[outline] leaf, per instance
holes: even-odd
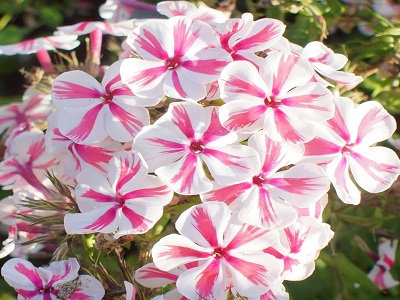
[[[400,28],[396,27],[398,28],[391,28],[387,29],[383,32],[375,34],[377,35],[375,36],[382,36],[386,35],[395,36],[400,36]]]
[[[350,215],[342,213],[337,214],[337,215],[339,219],[345,222],[358,225],[361,226],[368,227],[372,227],[381,226],[383,222],[388,220],[388,217],[383,218],[381,218],[362,217]]]

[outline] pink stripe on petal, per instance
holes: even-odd
[[[223,123],[224,127],[228,129],[229,130],[233,130],[233,131],[248,127],[252,125],[257,122],[260,118],[263,118],[265,113],[267,109],[264,105],[260,105],[258,106],[254,106],[244,110],[240,112],[234,112],[230,115],[228,116],[229,118]]]
[[[147,267],[149,268],[142,269],[138,272],[135,273],[137,277],[137,279],[144,280],[146,279],[161,278],[169,280],[172,282],[176,282],[179,276],[176,275],[169,272],[163,271],[155,267]]]
[[[302,142],[304,140],[302,135],[295,130],[292,125],[286,114],[282,111],[278,109],[274,109],[274,116],[275,124],[277,124],[277,129],[280,135],[282,136],[283,140],[294,143]]]
[[[304,242],[306,236],[310,229],[309,228],[306,233],[305,231],[302,235],[299,230],[294,230],[294,232],[291,231],[290,228],[285,228],[284,230],[288,241],[290,246],[290,252],[294,254],[299,253]]]
[[[97,117],[103,107],[103,104],[100,104],[93,107],[89,110],[86,113],[81,120],[81,121],[76,127],[66,134],[64,135],[75,141],[80,142],[84,141],[90,134],[92,131],[94,126],[97,119]]]
[[[178,93],[181,97],[182,98],[187,98],[188,95],[187,94],[183,88],[180,81],[178,74],[175,70],[170,71],[172,72],[171,77],[172,75],[172,82],[174,86],[174,87]]]
[[[85,98],[89,98],[100,99],[103,93],[103,92],[98,90],[94,88],[88,88],[84,86],[77,84],[65,81],[58,81],[56,80],[54,86],[53,84],[52,90],[57,100],[65,100]]]
[[[327,121],[328,126],[336,133],[346,142],[350,141],[350,133],[347,127],[347,125],[338,107],[339,106],[336,106],[333,118]]]
[[[170,190],[167,186],[163,185],[165,186],[153,187],[155,188],[140,189],[129,192],[123,195],[127,202],[127,200],[146,198],[167,195],[170,193]]]
[[[116,196],[107,195],[90,189],[90,190],[87,191],[80,195],[80,197],[92,199],[97,202],[112,203],[117,203]]]
[[[37,268],[31,269],[27,268],[24,264],[20,263],[19,263],[15,265],[15,270],[19,273],[23,275],[32,282],[33,286],[40,288],[43,286],[43,281],[36,269]]]
[[[193,24],[193,20],[187,21],[191,23],[184,22],[188,19],[186,19],[177,18],[179,19],[174,25],[173,29],[174,43],[174,56],[181,56],[185,55],[187,51],[191,48],[194,43],[199,37],[200,28],[193,32],[192,30]]]
[[[266,275],[267,271],[266,267],[260,264],[249,262],[231,255],[229,253],[225,253],[224,258],[229,265],[243,275],[244,278],[246,278],[254,284],[256,285],[267,286],[268,279]]]
[[[124,214],[131,224],[133,229],[138,232],[144,232],[148,230],[150,225],[154,222],[137,213],[126,206],[125,206],[123,207],[122,208],[122,214]]]
[[[213,221],[207,210],[203,207],[198,207],[192,211],[191,215],[195,223],[190,224],[205,238],[211,247],[215,248],[219,246],[218,235],[217,230]]]
[[[268,96],[266,92],[253,83],[234,76],[230,76],[226,81],[225,85],[225,89],[229,92],[234,93],[244,94],[248,94],[261,99],[265,99]]]
[[[41,297],[43,297],[43,294],[37,290],[33,290],[35,291],[20,289],[16,288],[15,290],[20,296],[25,297],[22,299],[31,299],[38,296]]]
[[[230,250],[238,248],[266,234],[268,230],[257,227],[245,224],[243,224],[240,229],[236,234],[234,238],[231,241],[225,248]]]
[[[131,83],[142,88],[145,87],[153,81],[163,76],[167,72],[167,68],[164,66],[160,66],[152,68],[141,70],[140,71],[132,72],[129,76],[125,82],[125,83],[129,85]]]
[[[332,155],[335,154],[340,155],[342,148],[342,146],[336,144],[322,138],[318,137],[317,137],[312,140],[306,143],[305,146],[305,151],[304,155],[307,156]]]
[[[134,159],[138,159],[136,162],[136,165],[132,166],[130,160],[126,157],[119,157],[118,160],[119,171],[116,188],[116,192],[119,193],[121,188],[134,177],[135,177],[139,170],[143,167],[141,159],[140,160],[138,156],[134,155]],[[136,161],[132,160],[134,161],[132,163]]]
[[[109,225],[114,221],[117,216],[118,207],[114,206],[108,210],[96,220],[96,221],[91,224],[90,224],[83,228],[95,231],[100,231]]]
[[[309,95],[304,95],[294,96],[287,98],[282,99],[281,102],[284,106],[285,105],[298,108],[304,108],[327,112],[331,111],[332,110],[328,107],[319,105],[317,101],[319,97],[324,96],[320,94],[307,94]]]
[[[295,66],[298,61],[299,61],[299,57],[298,57],[294,55],[287,55],[283,54],[280,58],[279,65],[278,63],[278,68],[274,74],[273,79],[272,95],[279,95],[283,87],[286,83],[292,70]]]
[[[129,133],[133,136],[137,134],[144,126],[144,125],[141,121],[137,120],[133,114],[125,110],[119,106],[114,104],[115,103],[109,103],[109,108],[114,117],[121,123],[128,133]]]
[[[200,140],[204,143],[202,144],[207,144],[229,134],[230,132],[224,128],[221,124],[219,120],[219,117],[216,109],[214,108],[211,113],[210,123],[208,127],[204,133],[202,139]]]
[[[203,155],[212,157],[218,160],[223,164],[229,167],[239,167],[245,169],[249,169],[249,167],[241,164],[240,161],[243,161],[243,158],[239,156],[232,155],[225,152],[214,149],[209,149],[205,148],[201,153]]]
[[[355,143],[356,144],[361,143],[364,137],[368,134],[374,131],[374,127],[379,126],[381,122],[390,117],[390,115],[386,113],[381,109],[377,108],[379,107],[374,107],[364,116],[360,123],[358,127],[357,139]]]
[[[392,268],[394,265],[394,260],[390,257],[385,254],[383,257],[382,261],[390,268]]]
[[[318,177],[316,178],[270,178],[266,180],[266,184],[272,185],[278,188],[294,194],[298,194],[300,195],[305,194],[315,190],[317,191],[321,189],[324,185],[317,183],[313,183],[322,177]]]
[[[259,194],[258,205],[259,215],[258,217],[263,225],[267,227],[275,227],[276,224],[278,224],[278,220],[279,216],[277,214],[274,210],[274,208],[272,204],[272,200],[270,194],[268,190],[264,188],[259,188]]]
[[[190,154],[187,154],[182,165],[183,167],[178,174],[176,174],[172,177],[171,182],[172,184],[176,184],[177,182],[181,181],[181,186],[180,190],[183,192],[187,192],[191,191],[193,183],[194,174],[196,170],[196,165],[198,161],[197,155],[193,153],[188,153]]]
[[[168,58],[169,56],[163,46],[159,41],[156,36],[154,36],[151,32],[144,28],[143,28],[141,33],[135,36],[133,42],[135,44],[137,43],[140,47],[143,50],[149,53],[153,56],[160,59],[160,60],[164,60]]]
[[[218,259],[214,259],[207,265],[197,277],[198,281],[197,281],[195,286],[197,292],[199,296],[205,299],[215,299],[213,294],[214,286],[220,274],[220,260]],[[221,291],[216,291],[219,292]]]
[[[163,260],[167,260],[172,258],[176,258],[180,259],[184,257],[193,257],[194,260],[208,258],[212,256],[212,253],[203,252],[195,250],[191,248],[180,246],[166,246],[170,249],[163,251],[159,252],[157,256]]]
[[[84,161],[88,164],[100,170],[105,172],[106,171],[102,166],[102,164],[108,164],[108,163],[111,159],[113,156],[114,152],[115,151],[102,148],[83,145],[78,144],[74,144],[74,147],[77,153],[82,159]]]
[[[187,60],[182,62],[181,66],[184,68],[197,73],[209,75],[219,75],[222,69],[228,64],[226,61],[215,59],[203,59],[199,60]]]
[[[244,182],[244,183],[235,184],[230,186],[227,186],[223,188],[211,191],[205,194],[207,201],[214,201],[223,202],[227,204],[229,206],[239,197],[249,189],[252,187],[252,183],[248,182]]]
[[[168,154],[169,153],[173,153],[185,151],[187,146],[176,142],[173,142],[159,138],[150,138],[146,139],[146,141],[155,146],[161,147],[159,146],[165,147],[166,150],[164,150],[160,153]]]
[[[172,117],[172,121],[186,137],[190,140],[194,139],[195,137],[195,130],[189,115],[185,108],[185,106],[181,104],[176,104],[171,111]]]

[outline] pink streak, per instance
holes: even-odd
[[[89,229],[95,231],[100,231],[112,223],[115,219],[117,214],[118,208],[119,207],[115,206],[113,207],[112,207],[108,210],[95,221],[91,224],[87,225],[89,226],[84,227],[84,229]]]
[[[225,248],[230,250],[239,248],[246,244],[251,242],[267,233],[267,230],[253,226],[249,225],[243,224],[240,229],[236,234],[234,238],[231,241]]]
[[[98,115],[103,107],[103,104],[98,104],[86,112],[81,121],[76,127],[65,135],[73,140],[80,141],[80,142],[84,140],[89,136],[92,131]]]
[[[182,169],[176,174],[172,177],[171,182],[172,184],[176,184],[180,179],[181,181],[181,189],[179,189],[183,192],[188,192],[191,190],[196,169],[196,164],[202,162],[199,162],[197,155],[193,153],[189,153],[184,157],[184,161],[182,164]]]
[[[293,143],[302,142],[303,138],[292,126],[292,125],[287,116],[284,112],[278,109],[274,109],[274,120],[276,125],[277,123],[277,129],[279,133],[283,138],[284,140],[289,141]]]
[[[196,32],[192,32],[191,28],[194,22],[191,20],[189,25],[185,23],[184,19],[179,19],[176,23],[173,28],[174,44],[174,56],[181,56],[185,55],[187,51],[191,48],[193,44],[199,37],[200,27]]]
[[[331,110],[327,107],[321,106],[315,103],[318,98],[325,95],[319,94],[307,94],[309,95],[304,95],[294,96],[289,98],[285,98],[280,101],[284,105],[291,106],[289,107],[304,108],[311,109],[319,111],[329,112]]]
[[[357,144],[361,143],[363,138],[368,134],[374,131],[374,126],[376,125],[380,125],[379,123],[384,121],[385,119],[389,117],[389,115],[388,114],[384,114],[381,110],[376,107],[375,107],[369,111],[368,112],[363,118],[360,123],[358,127],[357,139],[355,143],[356,144]]]
[[[238,50],[247,50],[256,47],[260,48],[261,45],[277,37],[283,33],[282,27],[275,23],[271,23],[257,33],[247,38],[242,39],[237,43],[233,46],[233,50],[237,51]],[[259,50],[266,50],[264,49],[256,49]],[[252,50],[256,51],[255,49]]]
[[[221,71],[228,63],[228,62],[215,59],[204,59],[202,60],[186,60],[181,63],[181,66],[193,72],[209,75],[219,75]]]
[[[257,105],[259,106],[254,106],[243,110],[240,112],[236,112],[229,115],[229,119],[222,125],[229,130],[236,130],[251,126],[252,125],[261,118],[263,118],[267,108],[265,105]]]
[[[142,34],[140,35],[136,35],[134,40],[134,44],[138,44],[139,45],[141,50],[143,50],[147,52],[153,56],[161,60],[166,60],[169,56],[167,52],[159,41],[156,36],[153,35],[153,33],[144,28],[142,30]]]
[[[138,274],[138,279],[146,279],[161,278],[169,280],[172,282],[176,282],[179,276],[176,275],[169,272],[163,271],[155,267],[149,267],[145,269],[135,273]]]
[[[167,260],[173,258],[178,258],[178,259],[187,257],[191,257],[194,259],[201,259],[208,258],[212,256],[212,253],[203,252],[196,250],[187,247],[171,245],[167,247],[170,249],[159,253],[159,257],[165,259],[163,260]]]
[[[55,70],[50,57],[46,49],[45,48],[41,48],[36,54],[38,60],[40,64],[45,71],[47,71],[51,72]]]
[[[154,146],[160,146],[165,148],[167,150],[164,150],[160,153],[164,154],[167,154],[181,152],[186,151],[186,147],[188,146],[179,143],[166,140],[159,138],[149,138],[145,140]]]
[[[15,270],[23,275],[32,282],[33,285],[37,288],[41,288],[43,285],[43,281],[36,269],[29,269],[24,265],[20,263],[19,263],[15,266]]]
[[[131,73],[129,79],[125,82],[129,85],[130,84],[134,84],[142,88],[158,78],[163,76],[167,71],[167,68],[164,66],[159,66],[153,68],[141,70],[142,71],[136,71],[136,72],[132,74]]]
[[[201,298],[210,299],[214,299],[213,291],[214,285],[220,273],[220,261],[219,259],[215,259],[210,262],[202,272],[198,275],[197,280],[195,287],[197,292]]]
[[[119,201],[116,201],[116,196],[114,195],[107,195],[90,189],[82,194],[81,193],[81,197],[86,198],[92,199],[97,202],[110,203],[116,203]]]
[[[211,113],[211,119],[210,123],[208,127],[204,133],[202,139],[200,140],[204,143],[202,144],[207,144],[216,140],[229,134],[230,132],[223,127],[220,122],[218,117],[217,110],[214,108]]]
[[[124,195],[124,197],[126,200],[131,200],[139,198],[146,198],[167,195],[170,191],[167,186],[164,185],[159,187],[149,188],[140,189],[129,192]]]
[[[214,223],[209,214],[207,210],[201,207],[199,207],[194,210],[191,214],[195,222],[191,224],[204,238],[209,244],[211,247],[215,248],[221,246],[219,241],[218,238],[218,233]]]
[[[186,137],[190,140],[195,139],[195,130],[192,123],[189,115],[185,108],[185,106],[181,104],[178,104],[173,107],[172,112],[172,117],[173,115],[172,121]]]
[[[251,81],[247,81],[241,78],[233,76],[230,76],[226,81],[226,87],[225,87],[227,91],[233,93],[246,94],[251,95],[258,98],[263,99],[267,96],[266,92],[252,82]]]
[[[241,183],[229,186],[216,190],[207,193],[207,201],[214,201],[223,202],[230,206],[235,200],[253,186],[252,185],[252,184],[248,182],[243,182],[245,183]]]
[[[90,88],[77,84],[71,82],[63,81],[58,81],[53,87],[53,93],[55,93],[55,97],[59,100],[65,100],[85,98],[91,98],[100,99],[103,93],[95,88]]]
[[[298,195],[306,194],[307,192],[319,190],[321,188],[321,184],[314,182],[320,178],[319,177],[313,178],[270,178],[266,179],[266,183],[274,186],[278,188],[294,194],[300,194]]]
[[[338,107],[336,105],[335,110],[335,112],[333,118],[327,121],[327,123],[332,130],[340,136],[343,140],[347,142],[350,141],[350,134],[344,119]]]
[[[179,77],[176,70],[171,70],[172,82],[176,90],[181,97],[182,98],[187,98],[188,96],[186,92],[183,88],[180,81]]]
[[[292,55],[285,55],[285,54],[281,56],[279,63],[278,68],[274,74],[273,78],[273,82],[272,95],[279,95],[282,89],[289,77],[289,76],[297,62],[299,61],[299,57]]]
[[[229,167],[239,167],[245,169],[249,169],[248,167],[237,162],[238,161],[242,160],[242,157],[229,154],[225,152],[213,149],[209,149],[205,148],[202,152],[203,155],[207,156],[212,157],[218,160],[223,164]]]
[[[102,42],[102,33],[101,29],[97,28],[90,32],[90,55],[95,63],[100,63],[100,59]]]
[[[141,169],[143,167],[141,159],[137,156],[132,156],[134,159],[132,163],[133,164],[134,164],[137,158],[136,165],[132,165],[130,161],[127,157],[119,158],[119,164],[118,162],[119,172],[119,176],[117,179],[116,192],[120,194],[120,189],[128,182],[134,178]]]
[[[317,137],[305,144],[305,152],[304,156],[314,156],[327,155],[331,155],[335,154],[340,155],[342,148],[342,146],[336,144],[319,137]]]
[[[133,136],[137,134],[144,126],[144,124],[140,121],[135,118],[135,116],[130,113],[119,106],[113,103],[109,103],[109,108],[114,117],[121,123],[127,132]]]
[[[137,213],[126,206],[122,207],[122,214],[125,215],[131,224],[133,229],[137,231],[144,232],[149,228],[149,224],[153,222],[152,221]]]

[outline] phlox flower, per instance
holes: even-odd
[[[50,71],[54,71],[54,67],[51,61],[51,59],[47,51],[52,50],[59,49],[70,50],[76,48],[80,43],[77,39],[77,35],[65,35],[63,34],[61,35],[42,37],[31,39],[25,40],[21,42],[9,45],[0,45],[0,55],[10,55],[23,54],[23,55],[35,53],[38,60],[40,64],[45,70]]]
[[[108,137],[104,141],[89,145],[78,144],[62,134],[56,124],[59,118],[61,118],[60,111],[55,111],[48,119],[48,127],[45,136],[47,152],[56,155],[60,162],[60,166],[66,175],[75,180],[77,174],[83,170],[89,168],[97,169],[105,173],[109,162],[116,152],[121,151],[122,147],[121,143],[115,141]]]
[[[285,227],[294,222],[298,216],[297,208],[307,208],[315,203],[328,191],[330,183],[323,170],[315,164],[298,164],[287,170],[281,169],[299,161],[305,149],[301,144],[295,144],[274,142],[265,135],[262,130],[249,137],[248,145],[257,151],[261,159],[261,166],[248,175],[246,179],[239,183],[226,185],[214,184],[214,189],[201,195],[202,201],[215,201],[227,203],[232,211],[237,211],[239,219],[243,222],[270,229]]]
[[[122,61],[117,61],[107,69],[101,84],[87,73],[78,70],[63,73],[55,79],[52,88],[52,97],[53,103],[60,111],[57,124],[60,133],[77,143],[88,145],[104,140],[108,136],[117,141],[122,142],[133,140],[134,136],[141,130],[143,126],[149,124],[149,118],[148,111],[142,106],[150,106],[154,104],[149,101],[145,101],[133,95],[129,88],[120,81],[119,69]]]
[[[181,214],[176,223],[176,228],[179,234],[171,234],[163,238],[153,246],[152,252],[153,260],[157,268],[165,271],[194,262],[198,262],[199,266],[190,268],[179,275],[176,283],[178,291],[189,299],[225,299],[228,291],[229,286],[243,296],[258,296],[266,292],[270,286],[280,281],[279,273],[282,269],[281,261],[262,251],[276,241],[278,237],[276,232],[259,228],[240,222],[230,211],[226,204],[214,202],[201,204],[192,207]]]
[[[152,4],[140,1],[134,0],[106,0],[106,2],[99,6],[99,14],[103,19],[107,19],[111,22],[118,22],[130,19],[133,15],[135,9],[142,11],[156,11],[156,6]]]
[[[389,188],[399,175],[400,171],[400,162],[395,152],[388,148],[380,146],[370,146],[391,137],[396,128],[396,121],[377,101],[370,101],[356,105],[349,98],[341,97],[335,97],[334,101],[336,109],[334,117],[319,126],[317,136],[305,145],[305,161],[317,163],[324,165],[327,175],[335,188],[338,196],[344,203],[356,204],[360,202],[360,191],[353,182],[349,174],[350,171],[356,183],[363,189],[371,193],[381,192]]]
[[[162,14],[170,18],[177,16],[186,16],[192,19],[199,20],[208,23],[212,24],[217,23],[221,23],[227,20],[228,16],[224,13],[218,10],[209,7],[202,3],[197,7],[193,4],[189,2],[185,1],[163,1],[158,3],[157,4],[157,11]]]
[[[264,18],[254,21],[253,20],[253,15],[249,13],[244,13],[241,18],[235,18],[227,20],[224,23],[216,25],[215,30],[219,46],[226,50],[231,56],[234,61],[239,60],[244,60],[252,62],[257,66],[263,59],[255,54],[257,52],[266,50],[270,48],[280,40],[285,29],[285,25],[281,21],[269,18]]]
[[[263,128],[269,137],[276,141],[285,141],[295,143],[301,143],[311,140],[315,135],[315,123],[322,122],[332,117],[333,113],[332,93],[319,83],[310,82],[315,72],[307,62],[294,55],[276,52],[270,52],[258,69],[248,61],[235,61],[228,65],[222,72],[219,81],[221,97],[225,103],[220,110],[220,116],[221,124],[229,130],[252,133]]]
[[[217,107],[209,107],[203,108],[200,104],[185,102],[171,103],[167,112],[152,125],[146,126],[135,138],[133,148],[141,153],[149,166],[150,172],[154,172],[176,192],[180,194],[196,194],[209,191],[212,187],[211,181],[207,176],[203,163],[205,164],[214,180],[222,184],[236,183],[248,177],[258,165],[258,157],[254,150],[239,143],[237,135],[224,129],[219,122]]]
[[[275,285],[274,285],[264,294],[260,296],[256,297],[249,297],[246,299],[251,300],[289,300],[289,295],[285,290],[285,288],[283,284],[277,284]]]
[[[33,126],[44,124],[50,113],[54,108],[51,104],[51,99],[50,95],[36,91],[31,87],[24,92],[21,103],[13,103],[6,105],[0,107],[0,132],[6,131],[7,135],[16,130],[21,131],[29,131]]]
[[[45,141],[43,133],[31,132],[24,132],[16,137],[11,144],[8,157],[0,163],[0,184],[6,187],[9,187],[16,184],[22,179],[32,186],[46,195],[47,191],[42,182],[45,178],[43,170],[56,166],[58,162],[55,157],[54,157],[45,151]]]
[[[18,294],[18,300],[59,300],[57,299],[76,300],[82,299],[89,300],[101,300],[105,294],[105,290],[100,282],[92,276],[84,275],[79,276],[78,271],[80,267],[78,262],[74,257],[67,260],[52,262],[48,267],[36,267],[28,261],[18,258],[14,258],[6,262],[1,269],[1,274],[7,283],[15,289]]]
[[[334,234],[329,225],[309,216],[302,217],[299,217],[296,221],[286,228],[279,229],[280,242],[264,250],[266,252],[284,261],[284,268],[281,275],[284,280],[297,281],[304,280],[312,274],[315,268],[314,260],[318,257],[320,251],[327,246],[328,243],[332,238]]]
[[[120,151],[109,162],[107,174],[97,171],[87,169],[78,174],[77,179],[78,184],[75,190],[76,198],[80,213],[69,214],[65,215],[64,223],[66,232],[72,234],[83,234],[96,232],[113,233],[115,238],[128,234],[137,234],[147,232],[162,217],[163,207],[172,200],[173,192],[154,175],[148,175],[148,169],[140,154],[133,151]]]
[[[379,289],[384,290],[389,289],[399,284],[399,281],[393,279],[390,270],[394,266],[394,262],[396,254],[397,244],[398,246],[398,240],[393,240],[385,239],[378,245],[378,254],[379,258],[371,270],[368,274],[368,276],[375,284]]]
[[[314,69],[321,75],[337,83],[344,85],[353,87],[362,81],[362,76],[356,76],[352,73],[342,71],[338,71],[344,67],[348,60],[346,56],[342,54],[335,53],[329,48],[322,43],[317,41],[314,41],[307,44],[301,52],[301,57],[308,60]],[[317,81],[331,85],[318,76]]]
[[[141,97],[160,100],[164,96],[191,101],[198,101],[206,97],[206,85],[217,80],[223,67],[231,61],[227,52],[220,48],[211,48],[214,38],[214,33],[211,27],[202,21],[194,20],[184,16],[179,16],[163,21],[150,20],[136,27],[128,37],[126,42],[141,58],[126,58],[121,65],[121,77],[123,82],[128,85],[134,94]]]

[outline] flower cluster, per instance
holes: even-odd
[[[289,299],[282,282],[303,280],[313,273],[319,253],[335,235],[322,217],[331,183],[339,199],[348,204],[360,204],[360,188],[370,193],[378,193],[388,189],[400,174],[400,160],[392,149],[374,145],[391,137],[396,128],[396,121],[378,102],[370,101],[360,104],[333,91],[334,85],[356,86],[363,78],[341,70],[348,61],[344,55],[335,53],[321,42],[311,42],[303,48],[284,38],[285,25],[279,20],[264,18],[255,21],[249,12],[238,18],[230,18],[220,11],[182,1],[160,2],[155,9],[169,19],[121,20],[134,8],[153,9],[136,1],[124,7],[123,1],[108,0],[101,10],[103,16],[119,23],[87,22],[59,28],[57,38],[69,44],[71,35],[90,34],[90,65],[82,70],[71,70],[58,74],[48,61],[46,67],[52,82],[49,93],[27,90],[22,103],[2,107],[0,111],[0,127],[4,132],[5,155],[0,165],[0,185],[12,190],[13,196],[0,201],[0,221],[9,226],[9,236],[1,253],[27,257],[44,245],[40,240],[49,219],[66,240],[76,235],[96,236],[98,248],[109,253],[157,228],[156,224],[166,219],[177,228],[145,241],[150,248],[143,248],[140,256],[152,255],[152,262],[144,263],[131,276],[122,262],[127,299],[134,299],[140,285],[151,288],[171,286],[168,292],[153,299],[225,299],[230,295],[259,299]],[[99,299],[106,293],[100,281],[86,275],[77,276],[78,262],[73,258],[53,262],[46,268],[37,268],[18,257],[9,261],[2,267],[2,275],[23,299]],[[99,68],[102,33],[127,37],[119,60],[104,68]],[[377,284],[384,285],[380,277],[388,276],[387,259],[382,258],[370,275]],[[16,252],[18,244],[30,238],[39,242],[21,252]],[[0,47],[0,54],[16,53],[21,45]],[[107,252],[99,245],[101,237],[115,247]],[[167,211],[175,210],[180,215],[174,220]],[[67,295],[60,294],[67,284],[70,288]],[[109,298],[113,288],[106,286]],[[37,220],[34,227],[26,220]]]

